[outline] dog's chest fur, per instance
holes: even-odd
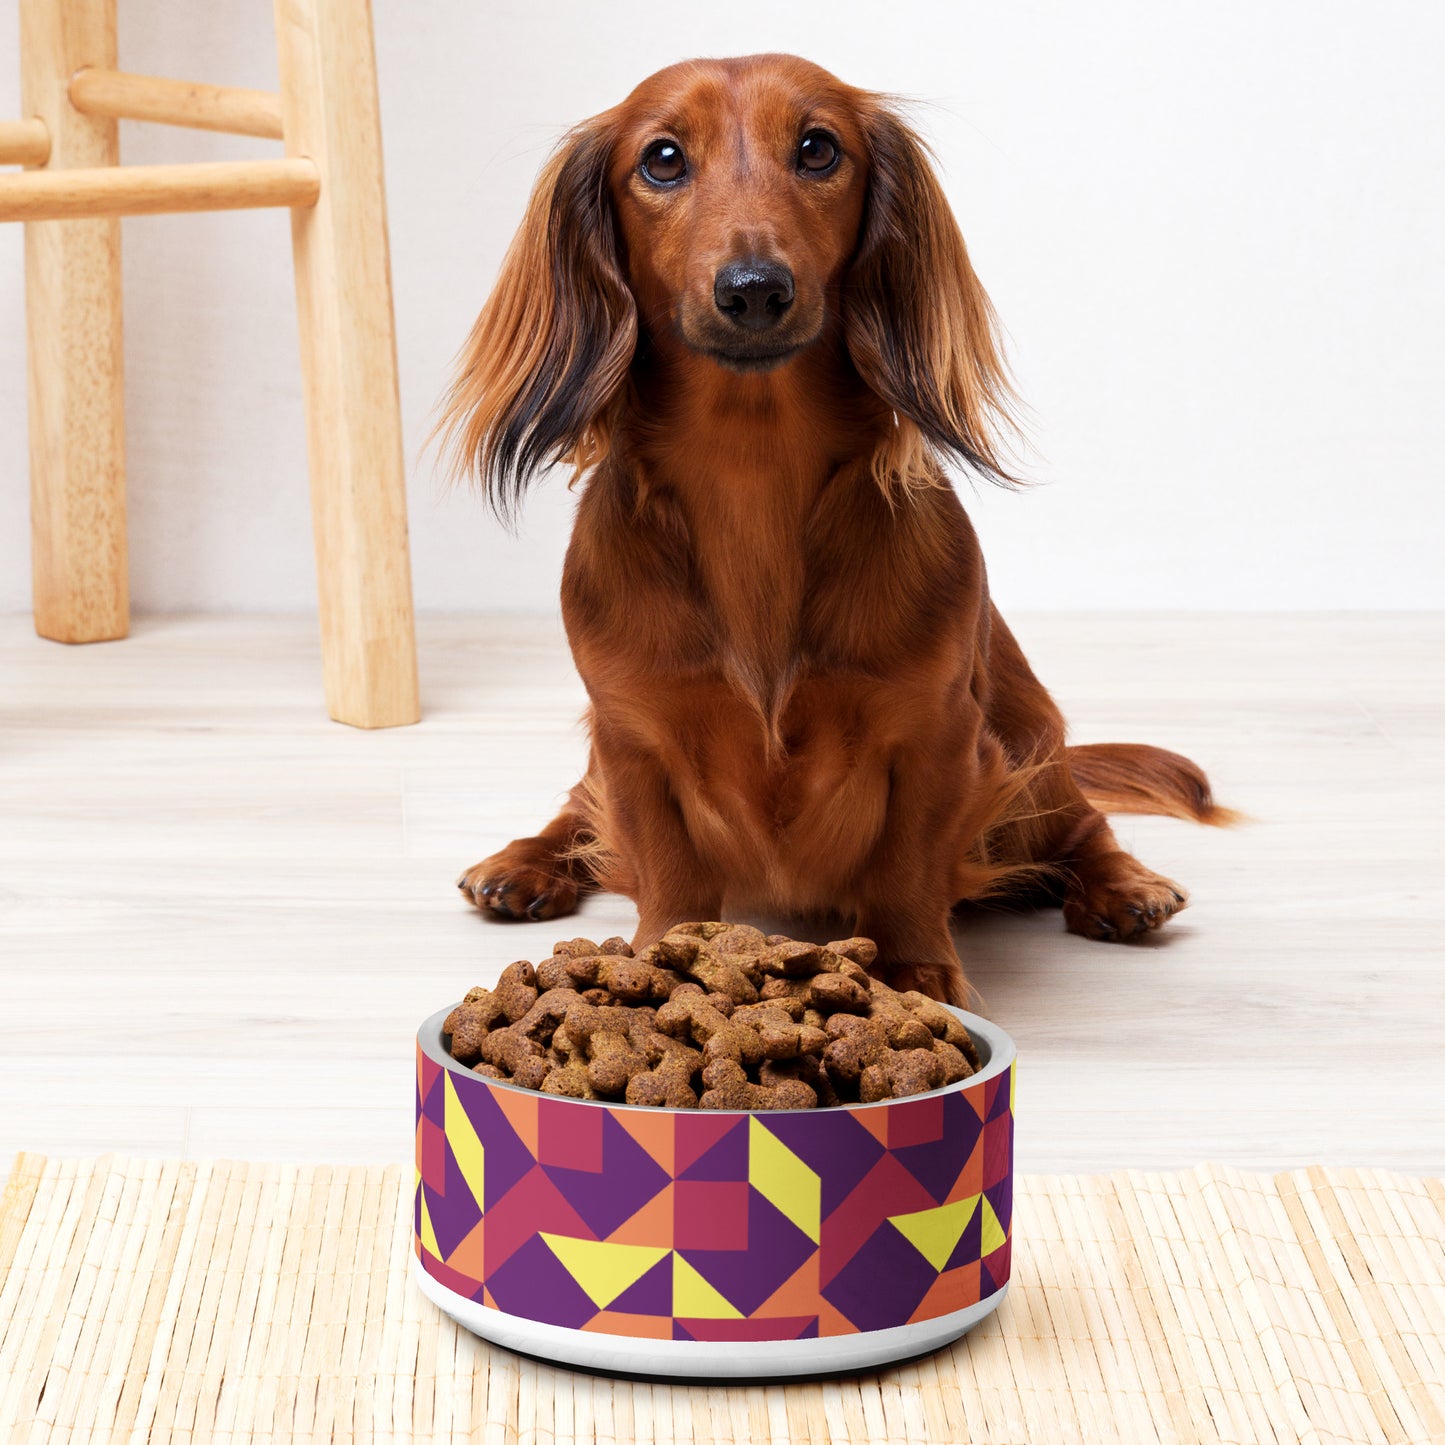
[[[592,698],[594,725],[621,731],[660,761],[696,848],[738,893],[762,902],[827,895],[864,866],[887,821],[891,768],[900,753],[925,737],[945,739],[970,660],[957,655],[955,628],[937,625],[944,609],[956,615],[982,583],[971,534],[950,491],[889,509],[870,478],[841,472],[808,489],[789,476],[718,476],[715,468],[685,492],[654,484],[641,508],[607,506],[603,495],[584,496],[564,579],[564,613],[577,662]],[[607,605],[595,570],[607,556],[622,570],[626,606]]]

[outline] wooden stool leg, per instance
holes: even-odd
[[[305,395],[327,705],[333,718],[365,728],[407,724],[419,717],[406,510],[405,480],[371,16],[367,0],[275,0],[286,152],[310,158],[320,170],[321,194],[316,206],[291,212]]]
[[[74,644],[126,636],[129,614],[125,512],[123,383],[119,220],[111,218],[26,223],[26,267],[34,609],[36,632],[45,637]],[[70,77],[80,66],[116,66],[115,0],[20,0],[22,95],[26,116],[41,116],[49,130],[51,168],[113,166],[118,163],[117,122],[81,114],[70,106],[67,90]]]

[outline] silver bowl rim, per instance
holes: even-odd
[[[983,1017],[943,1004],[963,1023],[980,1054],[984,1066],[969,1077],[928,1093],[867,1103],[849,1103],[809,1110],[703,1110],[634,1105],[619,1101],[575,1099],[558,1095],[543,1095],[540,1091],[474,1073],[471,1068],[452,1057],[442,1042],[442,1024],[461,1000],[429,1016],[418,1029],[417,1044],[428,1059],[448,1070],[492,1087],[565,1104],[637,1111],[652,1114],[693,1115],[728,1115],[779,1114],[807,1117],[898,1106],[925,1099],[939,1098],[981,1086],[1007,1072],[1018,1055],[1012,1038],[997,1025]]]

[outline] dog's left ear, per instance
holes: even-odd
[[[457,472],[478,476],[497,514],[510,521],[526,488],[540,469],[564,461],[580,470],[600,460],[607,450],[610,410],[630,365],[637,339],[636,305],[623,273],[607,179],[612,130],[605,115],[581,125],[567,137],[539,176],[522,224],[507,253],[497,281],[467,341],[437,431],[445,436]]]
[[[1013,482],[999,454],[998,429],[1009,426],[1012,394],[1001,354],[992,306],[969,260],[965,244],[921,139],[880,97],[863,117],[869,153],[869,189],[861,242],[845,281],[843,311],[847,344],[855,366],[869,386],[895,409],[905,434],[913,425],[915,446],[899,445],[898,458],[885,469],[907,475],[919,432],[928,450],[958,459],[992,481]],[[896,478],[879,475],[885,485]]]

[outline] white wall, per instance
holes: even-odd
[[[1040,455],[1033,492],[972,499],[999,597],[1013,607],[1386,608],[1445,606],[1441,545],[1445,356],[1445,88],[1439,85],[1445,11],[1422,0],[1335,4],[1315,0],[986,4],[922,0],[771,5],[375,0],[418,604],[424,608],[553,607],[572,499],[555,479],[533,494],[520,540],[508,539],[469,496],[447,496],[421,444],[453,354],[488,288],[540,160],[563,127],[612,103],[649,71],[683,56],[783,49],[806,54],[853,82],[933,101],[925,115],[977,265],[1003,315]],[[287,225],[282,213],[127,220],[125,286],[133,595],[140,609],[310,608],[313,588]],[[250,0],[120,0],[123,67],[240,85],[275,85],[269,6]],[[22,258],[19,228],[0,226],[0,610],[28,606]],[[261,154],[266,144],[126,125],[122,152],[132,162]],[[0,0],[0,115],[18,113],[15,0]]]

